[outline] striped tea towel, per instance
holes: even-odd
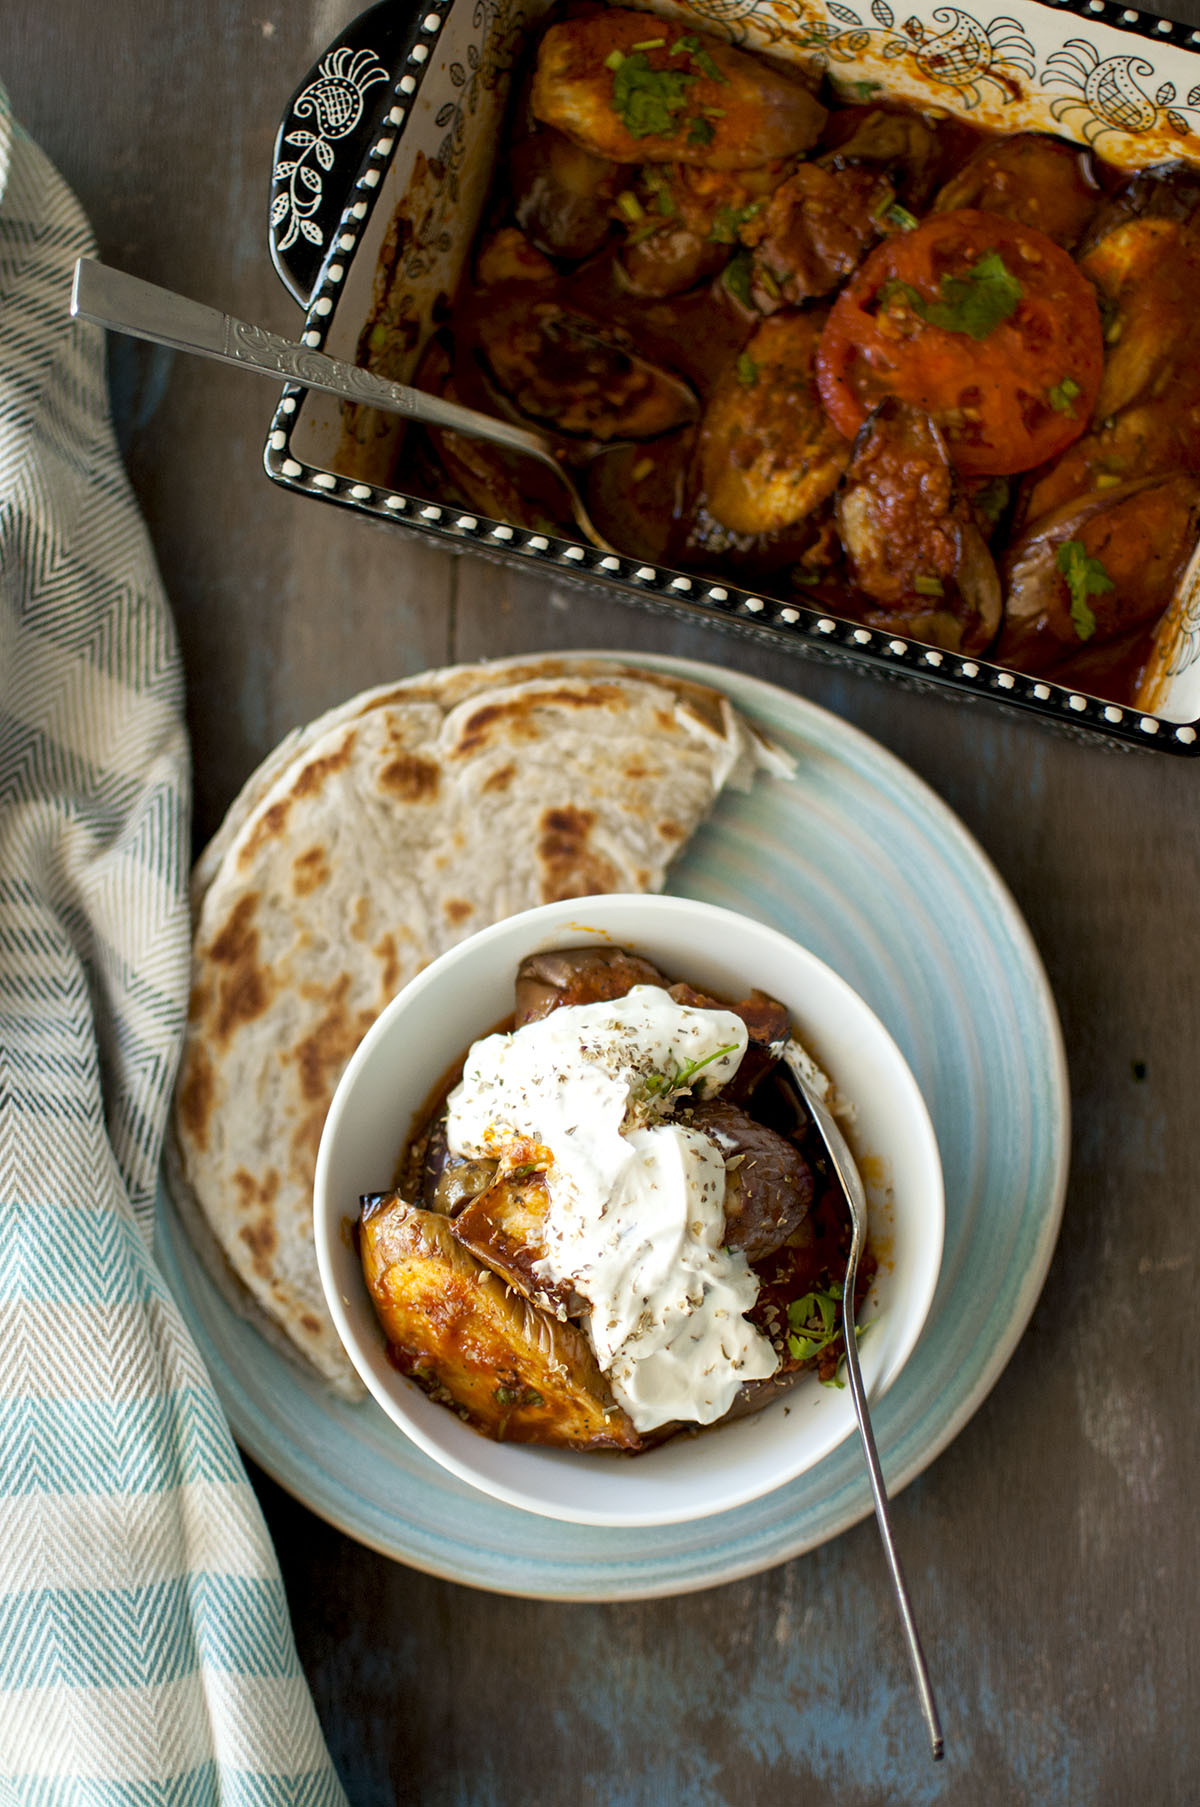
[[[116,452],[107,414],[101,334],[66,317],[73,260],[94,250],[78,205],[42,155],[13,123],[0,89],[0,1802],[245,1804],[342,1803],[293,1645],[285,1597],[268,1536],[208,1378],[150,1255],[155,1176],[187,991],[188,780],[178,652],[150,550]]]

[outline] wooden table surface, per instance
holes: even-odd
[[[957,811],[998,866],[1030,923],[1058,998],[1072,1078],[1072,1169],[1062,1237],[1029,1330],[985,1405],[936,1463],[895,1502],[895,1522],[941,1697],[949,1750],[942,1767],[929,1763],[873,1523],[769,1573],[675,1600],[574,1606],[492,1596],[411,1571],[349,1542],[252,1469],[284,1570],[299,1648],[334,1757],[354,1803],[738,1807],[770,1801],[862,1807],[885,1803],[1169,1804],[1200,1799],[1200,1590],[1196,1512],[1200,1394],[1194,1241],[1200,1149],[1197,1079],[1200,772],[1188,762],[1077,745],[1034,722],[931,697],[558,589],[550,576],[504,574],[273,488],[260,469],[271,391],[232,372],[114,340],[113,382],[132,478],[149,523],[183,643],[194,754],[197,845],[214,829],[242,779],[288,728],[370,683],[448,661],[577,645],[654,650],[738,664],[852,720],[905,760]],[[109,262],[289,334],[299,319],[267,261],[264,202],[275,123],[298,78],[355,8],[341,0],[3,0],[0,67],[17,115],[76,188]]]

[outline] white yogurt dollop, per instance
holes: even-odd
[[[742,1384],[774,1374],[778,1359],[769,1341],[744,1316],[757,1298],[758,1282],[741,1252],[723,1250],[725,1171],[722,1155],[708,1136],[663,1116],[687,1089],[693,1098],[717,1091],[735,1074],[748,1045],[746,1026],[733,1012],[679,1005],[657,986],[637,986],[623,999],[564,1007],[510,1035],[494,1035],[472,1046],[461,1083],[450,1096],[446,1138],[453,1154],[501,1156],[513,1143],[534,1141],[549,1151],[546,1277],[571,1283],[589,1305],[589,1337],[616,1396],[640,1432],[677,1419],[707,1424],[725,1415]]]

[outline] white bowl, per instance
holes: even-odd
[[[938,1279],[944,1228],[943,1178],[934,1131],[916,1082],[892,1038],[858,995],[820,960],[772,928],[725,909],[671,896],[608,895],[548,905],[511,917],[467,939],[432,963],[387,1006],[350,1061],[331,1105],[320,1146],[315,1177],[315,1238],[321,1277],[336,1328],[365,1385],[397,1426],[436,1462],[496,1499],[551,1518],[608,1526],[650,1526],[701,1518],[739,1506],[803,1475],[855,1430],[850,1389],[823,1386],[810,1374],[761,1413],[638,1454],[565,1451],[490,1442],[433,1401],[391,1365],[347,1225],[357,1218],[359,1195],[386,1189],[434,1086],[474,1041],[510,1013],[517,964],[531,952],[596,942],[641,953],[665,972],[721,997],[740,998],[757,986],[788,1006],[797,1035],[857,1111],[849,1137],[863,1171],[879,1268],[861,1316],[877,1320],[862,1345],[861,1362],[870,1398],[878,1399],[899,1373],[919,1337]]]

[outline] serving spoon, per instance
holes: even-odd
[[[846,1367],[874,1504],[874,1509],[899,1610],[934,1760],[943,1759],[944,1741],[936,1702],[893,1534],[886,1490],[872,1427],[858,1355],[854,1296],[857,1271],[865,1237],[867,1206],[864,1186],[855,1160],[831,1111],[800,1068],[800,1062],[787,1061],[787,1070],[815,1123],[848,1203],[852,1235],[843,1288],[842,1317]]]
[[[569,501],[574,520],[587,541],[608,555],[615,551],[593,525],[575,481],[547,436],[407,385],[395,382],[86,257],[76,262],[70,305],[71,315],[124,334],[248,369],[281,382],[296,384],[487,441],[532,458],[554,471]]]

